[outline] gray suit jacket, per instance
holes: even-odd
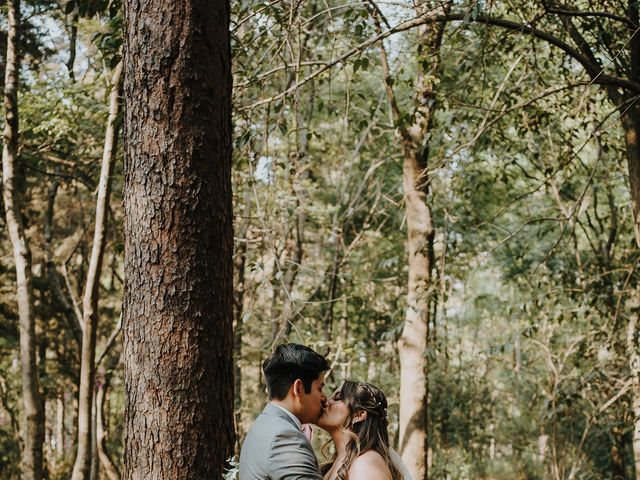
[[[298,428],[295,422],[283,411],[272,404],[268,404],[252,425],[245,439],[241,450],[239,464],[239,480],[300,480],[305,479],[322,480],[315,455],[309,441]]]

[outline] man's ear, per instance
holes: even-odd
[[[304,387],[303,383],[300,379],[296,379],[292,385],[292,394],[294,398],[300,398],[304,392]]]
[[[352,424],[355,424],[360,422],[366,419],[368,413],[364,410],[359,410],[361,411],[356,412],[352,419]]]

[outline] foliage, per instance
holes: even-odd
[[[519,32],[490,28],[480,21],[485,14],[534,25],[568,42],[573,40],[549,2],[455,2],[455,8],[467,16],[446,26],[435,98],[436,114],[428,145],[431,204],[436,228],[432,323],[429,330],[429,431],[431,479],[496,478],[633,478],[631,389],[626,334],[638,280],[638,251],[634,241],[625,145],[617,109],[604,86],[590,80],[582,67],[553,46]],[[392,443],[397,444],[399,372],[396,344],[404,323],[407,268],[401,148],[384,88],[392,83],[401,111],[411,111],[415,99],[418,33],[410,29],[384,38],[390,61],[390,78],[384,78],[379,41],[369,41],[377,33],[368,7],[336,2],[267,2],[246,0],[232,3],[232,49],[234,61],[234,162],[236,293],[237,428],[240,438],[265,402],[259,366],[273,344],[286,340],[305,343],[328,355],[333,365],[328,392],[344,378],[372,381],[388,393]],[[45,392],[48,430],[55,432],[57,399],[65,405],[64,449],[50,435],[45,450],[51,478],[66,478],[73,452],[79,352],[68,314],[84,285],[107,106],[106,74],[121,59],[121,15],[119,2],[28,5],[43,19],[27,28],[20,96],[23,209],[34,265],[42,387]],[[3,478],[16,478],[20,447],[9,417],[21,414],[13,259],[5,228],[0,238],[0,470]],[[102,277],[98,353],[102,351],[118,319],[122,294],[122,167],[117,164],[108,244]],[[609,17],[573,17],[607,75],[628,75],[630,30]],[[118,343],[105,360],[110,386],[107,407],[110,453],[119,460],[123,441],[123,390]],[[68,60],[68,23],[77,5],[80,16],[75,81],[61,65]],[[379,4],[391,27],[415,16],[411,5]],[[572,7],[627,15],[620,6],[604,0]],[[56,194],[49,239],[47,206],[53,190]],[[49,253],[56,273],[47,270]],[[53,287],[57,277],[63,295]]]

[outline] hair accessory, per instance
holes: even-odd
[[[387,419],[388,417],[387,407],[383,406],[383,403],[379,402],[381,401],[376,400],[375,405],[376,408],[381,415],[384,419]]]

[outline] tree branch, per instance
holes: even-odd
[[[96,362],[96,371],[98,368],[107,354],[114,344],[117,337],[122,329],[122,313],[121,313],[118,321],[108,340],[107,341],[103,350]]]
[[[604,73],[601,67],[593,62],[578,50],[553,35],[530,26],[522,24],[509,20],[501,18],[496,18],[486,15],[479,15],[474,19],[470,18],[467,14],[455,13],[440,17],[436,17],[435,21],[463,21],[479,23],[498,27],[517,32],[529,34],[558,48],[580,63],[592,79],[591,83],[612,86],[616,86],[635,93],[640,93],[640,84],[636,82]]]
[[[466,13],[451,13],[443,15],[434,14],[435,10],[440,10],[441,4],[433,9],[412,19],[404,21],[389,29],[379,33],[350,49],[343,54],[328,62],[322,67],[311,73],[295,84],[280,93],[244,106],[239,106],[238,111],[243,112],[272,102],[283,98],[310,81],[356,54],[361,52],[380,41],[396,33],[406,31],[425,24],[440,22],[453,22],[458,21],[471,22],[494,26],[521,33],[529,34],[558,48],[582,65],[591,78],[591,83],[608,86],[615,86],[634,93],[640,93],[640,83],[612,75],[606,74],[598,64],[593,62],[578,50],[555,36],[530,26],[506,19],[493,17],[486,15],[479,15],[474,19]]]
[[[548,13],[556,14],[560,15],[578,17],[596,17],[607,18],[619,22],[626,24],[629,28],[635,29],[639,26],[633,22],[628,18],[616,15],[611,13],[605,12],[589,12],[558,8],[550,7],[546,9]]]
[[[84,329],[84,325],[82,321],[83,318],[79,303],[74,293],[72,284],[69,277],[67,268],[66,264],[66,260],[61,266],[62,273],[65,280],[65,282],[72,304],[75,317],[79,322],[78,326],[82,332]]]
[[[423,24],[436,22],[439,17],[435,16],[433,12],[440,8],[440,4],[433,9],[412,19],[404,21],[397,25],[362,42],[338,57],[330,61],[324,66],[311,73],[301,80],[295,85],[291,86],[282,92],[273,96],[259,100],[249,105],[241,106],[238,109],[240,112],[253,109],[259,106],[267,104],[280,99],[291,93],[301,86],[310,81],[356,54],[361,52],[381,40],[395,33],[409,30]],[[447,21],[446,18],[440,18],[440,21]]]

